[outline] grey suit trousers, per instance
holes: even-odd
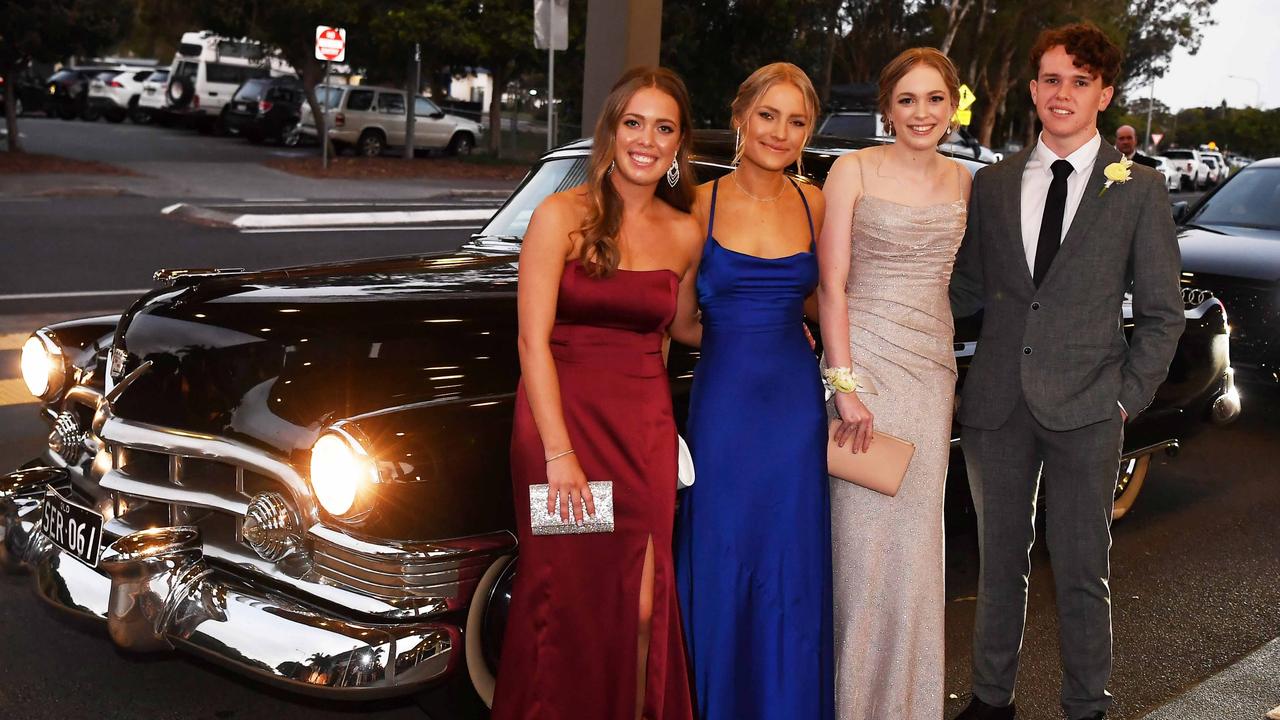
[[[1055,583],[1064,674],[1061,703],[1070,719],[1109,709],[1112,696],[1105,690],[1113,666],[1109,580],[1110,521],[1123,437],[1123,424],[1117,407],[1115,417],[1068,431],[1049,431],[1037,421],[1021,396],[1006,422],[995,431],[966,426],[962,428],[962,444],[978,521],[981,565],[974,640],[974,694],[988,704],[1003,706],[1012,702],[1025,623],[1030,567],[1038,492],[1045,492],[1047,541]]]

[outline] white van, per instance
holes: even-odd
[[[221,112],[243,82],[252,78],[294,75],[294,70],[275,53],[269,53],[262,44],[252,40],[224,38],[209,31],[184,33],[171,67],[165,97],[166,110],[172,115],[186,120],[203,131],[223,132]]]

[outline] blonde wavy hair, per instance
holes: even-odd
[[[805,72],[796,65],[786,62],[776,62],[758,68],[740,84],[738,91],[731,104],[731,126],[736,131],[740,131],[746,124],[748,114],[771,88],[780,83],[789,83],[802,93],[809,118],[804,143],[805,147],[812,137],[820,111],[820,100],[812,82]],[[739,164],[745,147],[740,138],[736,142],[733,164]],[[797,170],[803,175],[803,148],[797,162]]]

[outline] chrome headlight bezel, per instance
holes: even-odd
[[[355,522],[365,517],[372,509],[376,488],[380,481],[376,460],[368,449],[368,440],[354,427],[341,422],[325,428],[312,446],[308,477],[312,492],[320,508],[329,516],[343,522]]]
[[[68,360],[51,333],[43,328],[34,332],[22,347],[21,370],[24,382],[30,394],[44,401],[49,401],[58,397],[68,384]],[[38,383],[43,378],[43,384]]]

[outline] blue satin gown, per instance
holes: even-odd
[[[695,369],[687,435],[696,470],[696,483],[682,494],[676,528],[677,581],[700,720],[796,719],[828,720],[834,716],[831,551],[824,398],[817,361],[802,330],[803,301],[816,287],[818,276],[810,215],[811,250],[782,258],[763,258],[726,249],[713,238],[717,184],[713,186],[708,232],[696,281],[704,326],[701,357]]]

